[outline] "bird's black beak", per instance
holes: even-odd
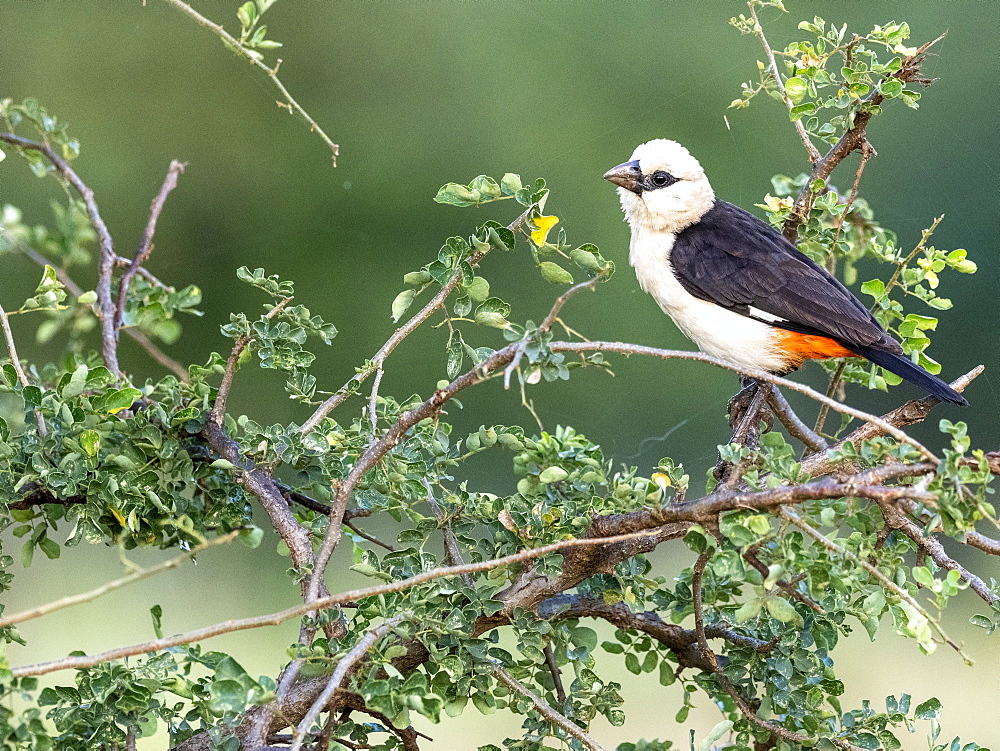
[[[622,164],[615,167],[604,174],[603,178],[638,195],[642,193],[642,180],[643,176],[637,159]]]

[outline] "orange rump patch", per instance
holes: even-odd
[[[799,367],[805,359],[823,359],[843,357],[858,357],[855,353],[847,349],[832,339],[827,337],[777,329],[777,346],[788,355],[795,367]]]

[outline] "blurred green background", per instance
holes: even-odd
[[[262,299],[234,278],[238,265],[259,266],[296,282],[297,299],[336,324],[341,334],[316,363],[322,389],[335,389],[391,334],[390,302],[402,287],[401,276],[429,261],[448,235],[467,235],[485,219],[511,220],[516,208],[505,203],[462,211],[430,202],[440,184],[509,171],[549,180],[549,205],[574,243],[595,242],[620,270],[610,283],[572,303],[564,317],[585,336],[680,348],[691,347],[639,288],[627,263],[627,234],[612,187],[599,177],[651,137],[682,141],[702,161],[719,196],[750,209],[769,189],[772,174],[804,171],[805,157],[781,105],[761,98],[742,111],[725,110],[743,81],[755,78],[759,47],[726,23],[746,7],[738,2],[673,0],[617,2],[329,2],[325,0],[281,0],[266,14],[270,37],[283,42],[281,78],[342,149],[335,170],[321,141],[274,103],[276,93],[264,76],[226,50],[216,37],[160,1],[0,0],[0,97],[37,97],[84,145],[75,168],[92,188],[121,254],[132,255],[170,158],[189,164],[159,223],[150,269],[174,285],[197,284],[204,290],[204,318],[185,320],[185,337],[168,351],[183,362],[204,361],[210,351],[229,349],[217,330],[233,311],[257,311]],[[946,215],[932,242],[940,248],[966,248],[981,269],[975,277],[946,275],[941,287],[957,306],[942,316],[931,351],[950,379],[983,362],[989,369],[968,392],[973,408],[939,413],[969,422],[977,445],[995,449],[1000,439],[1000,387],[996,313],[998,215],[995,65],[1000,15],[997,2],[915,0],[905,3],[788,2],[791,13],[764,12],[765,31],[775,48],[801,37],[796,21],[819,15],[862,32],[891,20],[908,20],[917,44],[949,31],[924,67],[939,82],[927,90],[916,113],[894,102],[869,131],[879,155],[868,167],[861,189],[881,221],[911,247],[936,215]],[[608,457],[647,469],[664,455],[684,461],[698,490],[726,433],[723,408],[736,387],[734,375],[697,363],[617,360],[614,379],[601,372],[576,372],[571,382],[539,386],[531,392],[546,428],[569,423],[603,445]],[[297,598],[271,540],[259,550],[212,551],[197,566],[71,613],[25,626],[29,647],[9,649],[14,664],[50,658],[75,648],[91,651],[151,637],[148,607],[162,602],[167,632],[281,608]],[[996,706],[997,645],[963,623],[977,603],[967,594],[948,620],[980,662],[971,670],[946,651],[921,659],[914,644],[854,637],[841,659],[849,689],[845,708],[909,689],[920,700],[937,693],[945,703],[944,731],[985,745],[1000,742],[1000,732],[983,702]],[[120,571],[115,550],[80,547],[22,573],[6,605],[14,609],[94,586]],[[604,743],[658,736],[686,743],[688,726],[703,735],[718,719],[705,702],[683,727],[672,722],[676,697],[622,671],[629,721],[625,729],[597,728]],[[400,396],[429,392],[444,372],[443,331],[426,330],[408,340],[390,359],[381,391]],[[556,291],[540,279],[523,250],[485,261],[493,292],[514,304],[513,320],[544,316]],[[244,369],[230,405],[262,423],[303,419],[307,412],[285,400],[277,379]],[[37,181],[18,159],[0,166],[0,202],[18,205],[29,223],[52,223],[48,203],[60,193],[52,181]],[[517,396],[494,383],[468,393],[451,416],[460,427],[532,421]],[[252,673],[273,675],[296,628],[287,627],[229,637],[207,645],[232,651]],[[479,717],[471,712],[461,720],[428,730],[442,748],[471,748],[516,731],[508,716]],[[30,262],[7,258],[0,290],[5,306],[25,299],[39,278]],[[469,470],[480,488],[511,493],[515,480],[504,457],[487,457]],[[916,393],[903,385],[892,394],[850,392],[852,404],[881,412]],[[235,0],[204,0],[194,7],[235,30]],[[141,377],[160,374],[143,353],[124,340],[124,363]],[[29,321],[15,321],[23,355],[31,355]],[[687,564],[666,551],[656,562],[664,573]],[[849,187],[856,161],[853,156],[833,182]],[[794,376],[815,386],[824,382],[818,366]],[[475,346],[499,344],[498,332],[476,332]],[[915,432],[934,445],[940,442],[932,421]],[[998,575],[995,560],[971,559],[981,573]],[[330,569],[333,589],[355,581]]]

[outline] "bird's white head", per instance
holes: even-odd
[[[666,139],[655,139],[636,147],[630,160],[606,172],[604,178],[617,185],[623,210],[631,229],[675,233],[696,222],[712,207],[715,201],[714,193],[701,165],[686,148],[674,141]]]

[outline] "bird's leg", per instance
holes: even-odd
[[[766,399],[771,385],[758,383],[757,381],[741,375],[740,380],[743,387],[730,401],[728,407],[730,425],[733,431],[730,442],[753,449],[758,446],[761,433],[770,431],[773,425],[773,415],[766,405]],[[751,455],[735,463],[720,459],[713,472],[721,487],[734,487],[755,459]],[[762,432],[760,424],[763,419],[765,424]]]

